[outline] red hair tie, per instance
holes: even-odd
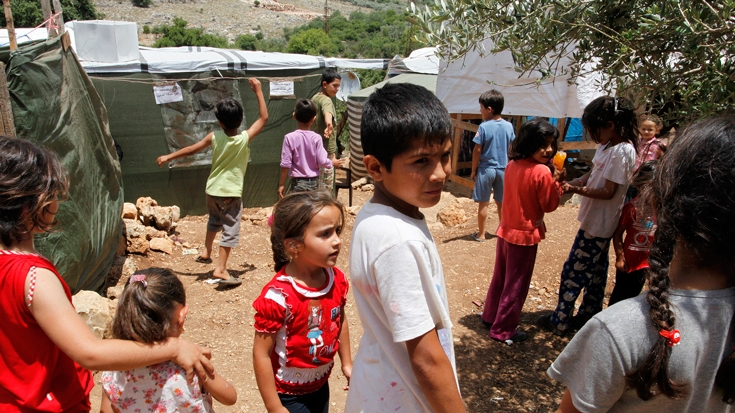
[[[681,339],[681,335],[679,331],[675,329],[670,331],[664,330],[663,329],[659,331],[660,335],[668,340],[668,345],[669,347],[673,347],[675,345],[679,344],[679,343]]]

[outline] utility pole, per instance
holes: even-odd
[[[329,10],[328,1],[330,0],[325,0],[324,17],[324,29],[326,34],[330,33],[329,32],[329,21],[328,23],[329,17]]]

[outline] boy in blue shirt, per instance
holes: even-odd
[[[504,106],[504,96],[498,91],[493,89],[482,94],[479,99],[481,113],[483,122],[479,126],[477,135],[472,139],[475,144],[472,155],[472,167],[471,178],[475,183],[473,194],[473,200],[478,203],[478,232],[474,233],[473,238],[480,243],[485,240],[485,227],[490,196],[492,193],[497,206],[498,216],[500,221],[502,208],[504,171],[508,163],[508,153],[511,141],[515,138],[513,126],[500,117]]]

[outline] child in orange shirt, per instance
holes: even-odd
[[[496,260],[492,281],[489,287],[482,316],[483,324],[490,326],[490,337],[509,345],[526,340],[527,336],[525,332],[517,330],[523,305],[527,295],[535,263],[538,245],[545,235],[544,214],[556,210],[563,192],[560,182],[564,175],[562,171],[549,169],[549,162],[557,151],[558,129],[543,119],[535,118],[522,126],[518,136],[512,143],[509,163],[505,172],[504,210],[497,232]]]

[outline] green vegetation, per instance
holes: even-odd
[[[153,47],[168,47],[191,46],[204,46],[222,48],[229,48],[230,46],[227,37],[204,33],[203,29],[199,28],[187,28],[187,22],[181,18],[175,17],[173,20],[173,25],[169,25],[157,26],[152,29],[152,33],[162,35],[154,44]]]
[[[420,28],[423,41],[440,46],[449,59],[460,59],[468,52],[476,49],[485,38],[491,38],[495,44],[495,51],[508,50],[512,52],[518,68],[523,72],[537,70],[549,78],[561,73],[570,73],[574,78],[592,69],[603,73],[607,76],[602,86],[609,92],[632,97],[642,109],[660,111],[673,123],[709,116],[735,107],[735,0],[683,2],[679,0],[623,0],[615,2],[592,0],[581,2],[577,0],[532,0],[519,2],[515,0],[443,0],[429,9],[412,7],[412,19]],[[571,57],[571,64],[565,67],[559,63],[562,56]]]
[[[411,40],[414,29],[408,22],[405,14],[390,10],[367,13],[354,12],[347,18],[336,12],[329,18],[329,33],[325,32],[323,19],[316,19],[309,23],[292,29],[285,27],[283,37],[266,39],[260,31],[255,34],[243,34],[237,37],[232,45],[224,37],[204,33],[202,29],[187,27],[187,22],[180,18],[175,18],[172,25],[155,26],[150,32],[161,35],[153,47],[167,47],[188,45],[193,46],[205,46],[227,48],[236,48],[244,50],[259,50],[267,52],[282,52],[351,58],[391,58],[397,54],[406,55],[423,44]]]
[[[20,28],[22,27],[27,28],[39,26],[44,21],[39,0],[10,0],[14,26]],[[96,12],[93,0],[61,0],[64,21],[79,20],[92,20],[104,18],[102,14]],[[6,26],[6,22],[4,14],[0,14],[0,25]]]
[[[347,18],[337,11],[330,16],[328,35],[324,30],[324,20],[316,19],[305,25],[292,29],[284,28],[284,38],[288,41],[286,51],[294,53],[304,53],[329,56],[338,56],[348,58],[391,58],[397,54],[406,55],[412,50],[422,46],[411,40],[411,27],[405,15],[391,10],[367,12],[354,12]]]
[[[153,0],[131,0],[133,5],[137,7],[147,8],[148,7],[152,4]]]

